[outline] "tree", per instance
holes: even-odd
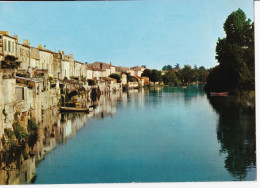
[[[165,71],[169,71],[173,69],[171,65],[166,65],[161,69]]]
[[[201,82],[205,83],[207,79],[209,72],[204,66],[200,66],[198,70],[198,81]]]
[[[1,68],[4,69],[16,69],[20,66],[21,62],[16,60],[18,60],[18,59],[17,57],[9,55],[5,56],[4,60],[1,61]]]
[[[149,80],[153,82],[154,82],[154,86],[155,84],[155,82],[162,81],[161,71],[159,71],[155,69],[151,70],[149,69],[145,69],[141,76],[143,77],[144,76],[149,77]]]
[[[177,85],[178,83],[177,77],[174,71],[172,70],[173,71],[169,71],[165,73],[162,77],[162,79],[165,85],[166,84],[173,85]]]
[[[145,76],[150,78],[152,72],[153,71],[149,69],[145,69],[141,75],[141,77]]]
[[[183,67],[180,71],[180,78],[183,83],[189,83],[193,80],[194,74],[193,70],[190,65],[184,65],[184,69]]]
[[[118,74],[112,74],[108,76],[111,78],[113,78],[117,80],[117,83],[120,83],[121,81],[121,76]]]
[[[174,67],[175,71],[179,71],[180,70],[180,66],[177,62],[176,65]]]
[[[254,25],[249,18],[248,21],[244,12],[240,9],[231,13],[227,18],[224,24],[224,28],[226,35],[226,37],[222,39],[219,38],[216,47],[216,58],[218,61],[219,65],[212,70],[209,75],[205,89],[208,91],[228,91],[232,93],[240,93],[245,90],[254,90],[255,81],[254,80],[255,71],[254,68]]]
[[[161,71],[159,71],[155,69],[153,69],[149,78],[150,81],[154,82],[154,86],[155,84],[155,82],[160,82],[162,80]]]

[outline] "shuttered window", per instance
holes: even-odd
[[[12,42],[8,41],[8,52],[11,52],[11,43]]]
[[[14,53],[14,42],[12,42],[12,53]]]
[[[4,41],[4,50],[7,51],[7,42],[5,38]]]

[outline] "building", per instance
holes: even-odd
[[[141,76],[143,72],[146,68],[145,67],[135,66],[136,67],[131,67],[131,71],[132,70],[135,72],[132,74],[135,74],[130,76],[136,76],[141,77]]]
[[[9,32],[7,31],[0,31],[0,60],[3,60],[6,55],[9,55],[16,56],[16,43],[17,39],[18,38],[9,36]]]
[[[47,69],[50,77],[51,75],[53,78],[53,54],[55,53],[49,50],[43,49],[41,44],[39,45],[38,45],[40,60],[40,65],[39,69]]]
[[[30,59],[31,57],[30,61],[30,65],[31,67],[36,69],[40,68],[40,60],[39,49],[34,47],[30,47],[31,51],[30,49]]]
[[[17,43],[17,54],[16,54],[19,61],[21,62],[19,70],[20,69],[25,70],[27,71],[30,66],[30,50],[29,41],[27,40],[23,40],[23,44]]]

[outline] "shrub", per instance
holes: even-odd
[[[14,132],[14,133],[19,142],[24,139],[28,137],[28,133],[27,132],[24,128],[25,127],[22,127],[19,123],[15,123],[13,124]]]
[[[28,130],[29,132],[36,131],[38,129],[38,125],[36,124],[37,123],[32,120],[30,118],[28,121]]]
[[[78,80],[79,78],[75,76],[70,76],[70,79]]]
[[[51,77],[50,75],[48,78],[49,81],[52,81],[53,79],[52,75]]]
[[[111,78],[113,78],[117,80],[117,83],[120,83],[121,81],[121,76],[118,74],[112,74],[108,76]]]
[[[12,146],[16,145],[16,137],[13,130],[9,128],[5,128],[4,130],[4,134],[1,140],[2,142],[2,146],[3,144],[4,149],[9,150]]]
[[[89,86],[93,86],[97,84],[96,83],[95,80],[89,79],[88,80],[88,84]]]

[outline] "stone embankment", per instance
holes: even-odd
[[[4,149],[3,136],[7,141],[4,143],[10,142],[11,139],[7,132],[17,132],[14,127],[15,123],[19,125],[19,129],[24,130],[25,134],[28,134],[28,121],[32,120],[38,125],[41,121],[46,111],[53,108],[61,106],[75,106],[76,102],[80,107],[88,107],[94,103],[101,94],[108,94],[122,91],[123,88],[121,83],[110,84],[103,82],[97,83],[94,85],[89,85],[87,81],[71,80],[63,80],[53,79],[51,80],[45,76],[30,78],[20,77],[16,76],[14,71],[5,71],[0,72],[0,139],[1,137],[0,145],[0,151]],[[23,135],[16,135],[14,140],[22,140],[18,138]]]

